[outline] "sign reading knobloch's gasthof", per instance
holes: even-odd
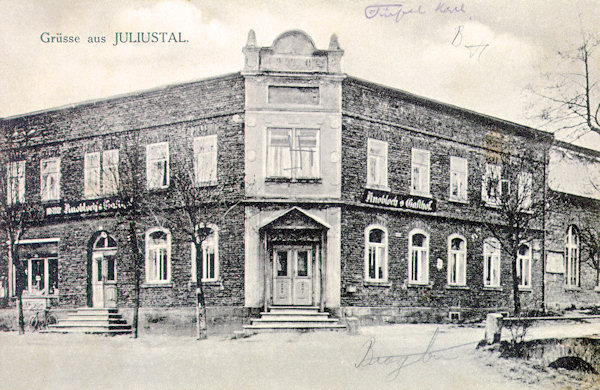
[[[430,212],[435,212],[437,209],[437,204],[435,199],[403,194],[397,194],[385,191],[378,190],[366,189],[362,198],[362,202],[368,204],[403,209]]]
[[[50,217],[87,214],[94,214],[109,211],[113,211],[125,209],[126,205],[121,200],[113,198],[104,198],[102,199],[98,199],[60,203],[46,206],[44,214],[45,217]]]

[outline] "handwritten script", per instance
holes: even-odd
[[[419,363],[427,363],[433,360],[448,360],[456,358],[451,356],[441,356],[441,353],[447,351],[476,343],[467,343],[439,349],[434,349],[434,345],[439,334],[439,328],[436,328],[427,346],[423,352],[406,354],[382,355],[377,355],[374,349],[376,342],[375,338],[368,339],[362,346],[363,350],[358,361],[355,365],[356,368],[364,368],[372,366],[388,366],[392,368],[388,373],[386,379],[390,381],[396,380],[399,376],[403,368]]]
[[[377,17],[384,18],[392,18],[396,23],[402,20],[405,16],[412,15],[423,15],[428,13],[428,11],[432,13],[447,14],[466,13],[464,2],[457,6],[453,5],[449,5],[444,2],[439,2],[437,6],[433,9],[429,9],[422,4],[412,5],[399,3],[393,4],[376,4],[365,7],[364,14],[367,19],[373,19]]]

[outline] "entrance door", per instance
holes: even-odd
[[[273,248],[273,305],[311,305],[313,301],[312,265],[313,261],[313,251],[311,247],[289,246],[279,246]]]
[[[114,251],[94,251],[92,257],[92,283],[93,307],[106,308],[112,308],[116,307],[117,300],[116,279],[116,260]]]

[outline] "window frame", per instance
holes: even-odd
[[[517,176],[517,194],[521,209],[529,212],[533,204],[533,176],[531,172],[527,171],[520,171]]]
[[[219,229],[216,225],[210,224],[206,227],[211,229],[211,233],[204,241],[201,245],[203,252],[202,256],[203,266],[203,274],[201,282],[203,283],[208,282],[216,282],[220,280],[219,253]],[[210,279],[207,275],[207,254],[204,249],[210,245],[214,248],[214,277]],[[196,246],[192,241],[191,246],[191,280],[193,283],[197,283],[196,272]],[[207,240],[212,239],[212,242]]]
[[[195,186],[204,186],[215,185],[218,181],[218,134],[209,134],[211,135],[206,135],[194,137],[192,146],[193,158],[194,180]],[[207,155],[206,161],[202,160],[204,162],[210,160],[210,171],[207,175],[205,171],[200,171],[200,168],[206,164],[200,162],[200,155]],[[203,151],[201,154],[200,149],[203,142],[205,145],[209,144],[213,151],[209,152]]]
[[[502,179],[502,165],[498,164],[490,163],[485,163],[485,169],[482,180],[482,190],[481,194],[482,200],[487,206],[495,207],[499,207],[502,203],[503,192],[502,187],[502,183],[507,181]],[[490,179],[493,179],[497,181],[495,186],[489,187],[488,184]],[[493,197],[489,194],[493,188],[494,190],[494,195]]]
[[[389,146],[387,141],[380,140],[372,138],[368,138],[367,143],[367,165],[366,186],[371,188],[380,189],[388,189],[388,151]],[[372,153],[371,150],[373,146],[378,146],[383,148],[383,153],[381,154]],[[375,164],[375,173],[377,177],[373,177],[371,173],[373,168],[373,164]]]
[[[414,285],[425,285],[429,283],[429,259],[430,253],[429,249],[430,239],[429,235],[422,229],[412,229],[408,235],[408,283]],[[415,252],[417,253],[421,248],[420,253],[424,253],[421,259],[417,259],[417,263],[419,263],[422,270],[422,278],[419,278],[418,271],[419,267],[417,267],[417,278],[413,279],[413,260]],[[418,234],[425,236],[424,246],[420,247],[413,246],[413,237]]]
[[[371,283],[388,283],[388,231],[384,226],[377,224],[371,224],[365,228],[364,235],[365,239],[364,254],[364,281]],[[369,256],[371,248],[383,248],[383,258],[379,258],[379,255],[376,255],[375,262],[375,278],[369,277]],[[383,243],[371,243],[369,240],[369,235],[372,230],[381,230],[383,233]],[[378,267],[382,269],[382,277],[378,278],[377,271]],[[376,249],[374,253],[379,253]]]
[[[265,152],[265,176],[266,180],[279,181],[289,181],[320,180],[322,177],[321,162],[321,128],[299,127],[266,127]],[[289,153],[289,168],[275,168],[275,161],[271,161],[274,148],[271,147],[272,133],[276,131],[286,131],[288,135],[288,142],[287,146]],[[315,149],[309,151],[312,155],[313,161],[312,170],[308,175],[304,175],[300,168],[296,166],[298,161],[302,161],[302,154],[303,150],[299,148],[298,142],[299,142],[297,134],[303,131],[311,131],[315,133]],[[289,170],[289,174],[276,174],[279,172],[287,170]]]
[[[575,288],[580,287],[580,271],[581,267],[580,262],[580,239],[576,225],[570,225],[567,230],[567,233],[565,237],[565,287]],[[573,256],[573,251],[575,252],[575,256]]]
[[[156,190],[165,189],[169,187],[170,183],[170,157],[169,144],[168,140],[163,142],[159,142],[146,145],[146,186],[148,190]],[[153,183],[150,179],[151,175],[150,174],[153,169],[152,164],[160,161],[164,161],[163,172],[165,176],[161,176],[159,181],[163,183],[157,185],[153,185]],[[163,146],[166,150],[164,151],[165,157],[158,158],[150,155],[150,148],[158,148]]]
[[[430,169],[431,171],[431,154],[429,150],[417,148],[412,147],[411,150],[411,180],[410,195],[426,196],[430,198],[431,194]],[[427,165],[416,161],[419,154],[426,157]],[[415,169],[415,168],[419,167],[423,168],[423,176],[417,177]],[[414,188],[417,183],[419,188]],[[422,184],[424,188],[421,188]]]
[[[518,287],[521,289],[531,289],[532,287],[531,271],[532,265],[532,247],[527,243],[523,242],[518,246],[517,253],[517,276],[519,279],[519,283]],[[523,271],[524,269],[523,265],[523,261],[527,261],[528,266],[525,270],[528,277],[527,280],[528,284],[522,283],[525,279]],[[528,255],[520,255],[520,248],[525,245],[528,249]]]
[[[467,241],[465,237],[457,233],[455,233],[448,236],[447,243],[447,284],[450,286],[467,286]],[[452,249],[451,244],[454,239],[459,239],[463,241],[464,245],[463,250],[456,250]],[[454,262],[455,276],[456,281],[452,281],[451,276],[452,276],[451,269],[451,259],[454,254],[458,255],[463,254],[462,258],[457,256],[456,260],[458,260]],[[459,262],[462,262],[462,273],[459,274],[460,266]]]
[[[171,283],[171,232],[167,228],[155,227],[146,231],[145,236],[145,280],[147,284],[166,284]],[[162,249],[165,248],[166,258],[166,271],[167,275],[166,279],[161,279],[160,276],[155,279],[151,279],[151,264],[150,251],[153,249]],[[161,232],[166,234],[165,244],[151,244],[151,235],[157,232]],[[159,261],[156,257],[154,260]]]
[[[88,199],[93,199],[108,195],[114,195],[118,192],[119,180],[120,149],[108,149],[106,150],[85,153],[84,158],[84,197]],[[114,188],[108,188],[105,184],[109,182],[108,170],[109,172],[109,168],[115,168]],[[112,159],[117,160],[111,164],[106,163],[110,154],[115,154],[117,157]],[[96,189],[88,187],[91,178],[95,178],[97,188]],[[90,160],[95,157],[98,160],[97,167],[92,166],[88,166]]]
[[[467,202],[468,200],[468,159],[463,157],[454,156],[450,156],[450,175],[449,198],[450,201]],[[454,185],[458,180],[458,195],[453,195],[453,189]],[[463,165],[464,162],[464,172],[460,165]],[[462,189],[459,185],[462,180]]]
[[[26,160],[20,160],[18,161],[12,161],[8,162],[6,168],[7,172],[6,205],[22,204],[25,203],[26,179]],[[16,195],[14,189],[16,181]]]
[[[501,263],[502,259],[501,252],[501,245],[498,239],[492,237],[484,239],[483,243],[483,283],[484,287],[491,287],[489,288],[501,287]],[[493,271],[491,276],[489,272],[495,270],[497,276],[494,281],[493,274]]]
[[[61,180],[61,173],[60,164],[61,160],[60,157],[49,158],[40,160],[40,193],[41,201],[52,201],[60,199],[61,187],[60,178]],[[56,188],[55,193],[51,193],[47,185],[45,185],[47,178],[52,177],[50,176],[54,176],[55,184]],[[55,171],[49,172],[47,167],[49,163],[55,163]],[[46,163],[46,170],[44,170],[44,166]]]

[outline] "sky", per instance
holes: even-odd
[[[537,98],[528,91],[528,87],[540,85],[543,73],[574,64],[566,63],[557,55],[557,51],[571,49],[580,42],[582,32],[598,32],[600,24],[600,2],[589,0],[433,1],[301,1],[230,1],[142,0],[116,1],[0,0],[0,118],[239,71],[244,61],[242,50],[250,29],[255,30],[258,46],[270,46],[276,37],[287,30],[300,29],[313,38],[317,48],[327,49],[331,34],[335,33],[343,51],[342,70],[349,75],[532,127],[543,128],[541,121],[534,119],[540,108]],[[117,32],[175,32],[187,43],[113,44]],[[567,130],[556,132],[557,138],[591,148],[600,150],[600,136]],[[403,17],[385,17],[380,4],[402,4]],[[47,43],[42,40],[59,33],[63,36],[79,36],[80,43]],[[600,79],[600,51],[591,67]],[[89,37],[105,37],[105,43],[88,43]],[[437,5],[457,12],[435,12]]]

